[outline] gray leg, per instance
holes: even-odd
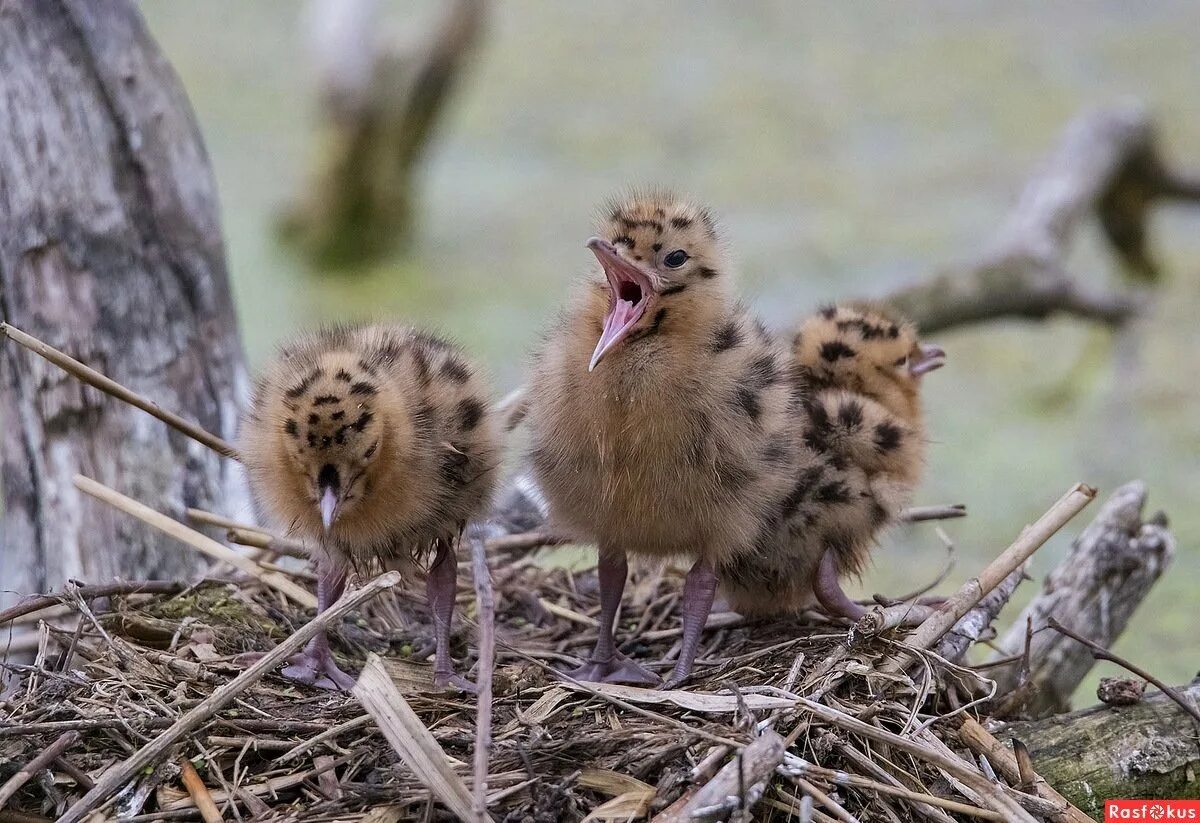
[[[820,560],[813,588],[818,601],[828,615],[840,617],[856,622],[866,613],[866,609],[856,603],[846,595],[840,584],[836,558],[833,549],[827,549]]]
[[[616,648],[613,630],[627,576],[627,561],[624,553],[601,549],[598,562],[598,574],[601,608],[597,642],[587,662],[578,668],[567,673],[572,679],[594,682],[627,683],[642,685],[657,685],[661,682],[659,677],[633,661]]]
[[[454,672],[449,650],[451,626],[457,591],[457,561],[455,553],[449,543],[438,540],[435,557],[428,574],[426,584],[427,601],[433,618],[435,638],[434,687],[439,690],[452,686],[465,691],[476,692],[476,687],[472,683]]]
[[[355,683],[355,679],[340,669],[333,658],[327,633],[323,630],[313,637],[303,651],[292,657],[281,673],[285,678],[321,688],[350,691]],[[343,593],[346,580],[345,570],[322,561],[318,566],[318,583],[317,588],[318,614],[329,608]]]
[[[705,560],[697,560],[687,575],[683,592],[682,609],[682,638],[680,652],[671,677],[663,684],[663,688],[674,688],[691,675],[703,630],[712,607],[717,584],[717,577],[711,566]]]

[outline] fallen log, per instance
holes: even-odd
[[[1067,799],[1093,818],[1103,820],[1103,800],[1114,798],[1192,798],[1200,796],[1200,746],[1195,725],[1186,713],[1164,694],[1158,693],[1130,706],[1112,707],[1104,705],[1033,721],[1013,722],[992,730],[995,737],[1007,743],[1015,739],[1026,744],[1036,770]],[[1200,702],[1200,678],[1177,691],[1194,703]]]

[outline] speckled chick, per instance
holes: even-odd
[[[735,302],[731,277],[712,216],[706,208],[663,192],[634,195],[605,209],[596,236],[587,242],[601,268],[585,282],[534,358],[528,400],[532,469],[549,505],[552,528],[598,544],[601,611],[599,641],[588,662],[571,675],[581,679],[655,684],[659,678],[616,650],[611,632],[627,573],[626,553],[660,559],[683,557],[694,561],[684,586],[682,647],[671,683],[689,675],[720,573],[754,552],[765,523],[776,520],[794,486],[802,455],[802,388],[798,367],[763,325]]]
[[[242,429],[239,443],[254,494],[263,511],[283,530],[317,546],[318,610],[324,610],[341,595],[349,571],[381,565],[403,569],[428,562],[427,592],[436,636],[435,683],[470,688],[470,684],[453,674],[449,654],[449,633],[455,594],[456,563],[453,549],[467,522],[486,508],[495,483],[500,453],[498,425],[490,409],[486,387],[462,352],[442,339],[402,326],[335,327],[303,336],[283,349],[259,379]],[[283,672],[286,677],[326,688],[351,688],[354,680],[337,667],[323,632]]]
[[[814,597],[830,614],[856,619],[865,611],[842,591],[840,578],[861,573],[882,530],[893,524],[910,500],[923,468],[926,436],[920,398],[922,376],[943,365],[945,354],[939,347],[920,343],[915,327],[885,306],[868,304],[830,306],[804,321],[793,342],[793,356],[807,391],[803,404],[803,458],[797,466],[796,483],[780,511],[775,534],[764,533],[752,553],[723,569],[722,581],[732,606],[746,615],[795,611],[813,604]]]

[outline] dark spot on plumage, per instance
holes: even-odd
[[[883,506],[876,499],[872,498],[872,505],[870,515],[871,522],[873,527],[877,528],[887,523],[891,518],[889,511]]]
[[[665,210],[661,207],[656,207],[654,211],[655,216],[661,219],[665,218]]]
[[[624,245],[631,249],[635,248],[635,244],[632,238],[626,234],[622,234],[615,237],[612,241],[614,245]]]
[[[707,266],[699,266],[696,271],[701,278],[710,279],[718,276],[719,272]]]
[[[634,255],[634,259],[637,261],[642,261],[643,259],[642,255]]]
[[[377,440],[363,453],[362,457],[364,460],[369,459],[374,455],[377,450],[379,445],[379,441]]]
[[[887,421],[878,424],[875,428],[875,435],[874,440],[877,450],[883,453],[891,452],[898,448],[901,442],[903,434],[901,429],[896,425]]]
[[[663,244],[660,242],[654,242],[651,247],[654,252],[658,252],[662,250]]]
[[[637,330],[627,336],[627,341],[631,342],[645,338],[657,334],[660,330],[661,325],[667,313],[667,308],[659,308],[654,317],[650,326],[642,329]]]
[[[373,413],[368,410],[364,410],[359,416],[351,425],[360,434],[373,419]]]
[[[814,499],[819,502],[825,504],[843,504],[850,501],[850,492],[845,483],[839,480],[834,480],[821,485],[815,492]]]
[[[819,351],[821,358],[829,362],[834,362],[842,358],[853,358],[856,354],[855,350],[839,340],[834,340],[823,343]]]
[[[357,363],[358,367],[363,371],[372,376],[377,374],[376,366],[364,359],[359,359]]]
[[[773,466],[783,466],[787,464],[789,459],[790,453],[788,448],[786,439],[781,435],[776,435],[769,440],[763,448],[762,453],[762,458],[763,462]]]
[[[742,344],[742,336],[737,323],[731,320],[719,328],[715,334],[709,348],[715,353],[720,353],[732,349]]]
[[[319,423],[321,418],[319,414],[314,413],[310,413],[307,418],[308,425],[314,425]]]
[[[806,468],[801,471],[792,487],[781,503],[780,510],[780,516],[783,521],[790,520],[797,512],[801,504],[808,496],[812,490],[821,479],[825,470],[823,466],[817,464]]]
[[[332,436],[328,435],[321,436],[321,449],[328,449],[332,444]]]
[[[366,382],[360,381],[353,384],[350,389],[350,395],[367,396],[374,396],[378,391],[374,385]]]
[[[862,404],[854,400],[848,400],[841,403],[838,410],[838,417],[840,424],[848,429],[856,429],[863,424],[863,409]]]
[[[751,365],[744,381],[750,386],[761,389],[771,385],[779,379],[779,368],[774,354],[769,353],[756,358]]]
[[[654,221],[646,221],[646,223],[649,227],[653,228],[658,235],[662,234],[664,230],[664,227],[662,223],[656,220]]]
[[[469,379],[470,375],[469,367],[461,360],[455,357],[449,357],[443,364],[440,370],[440,374],[444,377],[460,384],[464,383]]]
[[[306,438],[307,444],[311,447],[315,447],[317,441],[317,437],[315,433],[309,432]]]
[[[338,381],[349,383],[353,381],[352,375],[344,369],[339,369],[335,375],[335,377]]]
[[[332,395],[321,395],[313,399],[313,406],[319,406],[339,403],[341,399],[340,397]]]
[[[686,289],[688,285],[685,283],[678,283],[667,287],[659,292],[660,296],[666,296],[676,294]]]
[[[467,471],[469,459],[466,454],[452,445],[442,453],[439,463],[439,474],[442,480],[450,484],[459,486],[466,485],[470,478]]]
[[[346,413],[345,410],[339,410],[331,413],[331,420],[338,421],[344,419]]]
[[[350,427],[347,425],[343,425],[335,432],[334,437],[335,442],[339,445],[344,445],[346,433]]]
[[[430,378],[428,358],[425,352],[419,347],[414,347],[411,355],[414,366],[416,370],[419,383],[423,386],[429,385]]]
[[[717,459],[714,469],[722,486],[728,490],[735,491],[743,489],[755,481],[757,477],[753,471],[742,462],[725,455]]]
[[[467,398],[458,403],[457,415],[459,424],[459,428],[463,431],[471,431],[478,425],[484,414],[484,408],[482,403],[478,400],[474,398]]]
[[[822,317],[828,320],[833,320],[837,313],[837,307],[834,305],[826,305],[819,309],[819,312]]]
[[[619,218],[620,224],[628,231],[632,231],[638,228],[639,223],[624,216]]]
[[[896,339],[899,337],[900,331],[899,327],[896,325],[892,325],[888,330],[888,337],[892,339]]]
[[[670,223],[674,228],[681,229],[686,229],[692,225],[692,221],[689,217],[671,217]]]
[[[757,393],[747,387],[743,386],[738,388],[735,393],[735,401],[737,406],[753,421],[757,421],[761,414],[761,406],[760,399]]]
[[[284,430],[290,437],[298,437],[299,435],[297,421],[293,419],[288,419],[285,424]]]
[[[323,375],[323,371],[318,368],[305,377],[302,381],[286,391],[285,396],[291,399],[295,399],[301,396],[310,388],[313,383]]]

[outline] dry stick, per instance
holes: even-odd
[[[486,555],[486,546],[482,540],[471,538],[473,576],[477,602],[478,646],[477,705],[473,780],[473,803],[476,821],[488,821],[486,796],[489,760],[492,744],[492,690],[495,659],[495,604],[492,582]]]
[[[341,734],[367,724],[373,720],[369,714],[364,714],[326,730],[311,738],[289,748],[283,754],[276,758],[277,762],[284,763],[294,758],[317,745],[331,739],[335,738]]]
[[[825,793],[810,782],[801,777],[796,776],[792,778],[802,791],[813,798],[815,802],[826,808],[835,819],[848,823],[860,823],[860,821]]]
[[[949,505],[916,506],[905,509],[900,513],[900,520],[905,522],[914,523],[935,520],[954,519],[967,516],[967,509],[965,504],[947,504]]]
[[[959,737],[967,747],[978,755],[984,755],[993,766],[1012,784],[1019,785],[1030,779],[1032,783],[1033,794],[1055,805],[1060,810],[1053,819],[1065,823],[1089,823],[1092,819],[1072,804],[1035,772],[1024,774],[1015,756],[998,740],[980,724],[972,718],[965,716],[959,730]]]
[[[374,718],[384,735],[405,764],[431,792],[462,821],[475,819],[471,793],[450,764],[446,754],[428,729],[421,721],[387,674],[378,655],[371,653],[353,691],[354,695]]]
[[[85,476],[75,475],[74,482],[78,489],[133,516],[196,549],[210,558],[227,563],[292,599],[296,603],[306,608],[315,609],[318,602],[313,594],[282,574],[264,570],[259,565],[222,544],[145,505]]]
[[[120,582],[109,584],[80,586],[77,591],[80,597],[85,600],[121,595],[144,594],[174,594],[189,588],[190,584],[180,581],[141,581],[139,582]],[[63,603],[64,594],[36,595],[0,612],[0,626],[16,619]]]
[[[328,609],[303,626],[230,682],[218,688],[208,697],[173,723],[170,727],[123,762],[112,767],[101,776],[94,788],[67,810],[59,823],[77,823],[107,800],[131,778],[146,767],[158,763],[174,745],[197,729],[320,632],[351,610],[397,584],[401,579],[398,572],[392,571],[379,576],[361,588],[346,593]]]
[[[299,541],[278,537],[254,529],[230,529],[227,533],[227,538],[230,542],[262,550],[268,553],[309,560],[312,556],[312,552]]]
[[[1164,693],[1192,717],[1200,730],[1200,709],[1188,702],[1178,691],[1145,670],[1064,626],[1053,618],[1049,618],[1047,626],[1052,629],[1086,646],[1096,659],[1108,661],[1120,666],[1151,683]]]
[[[225,457],[241,460],[239,454],[230,443],[195,424],[171,412],[164,410],[155,403],[128,389],[104,375],[34,337],[6,323],[0,323],[0,333],[47,360],[87,384],[118,399],[144,411],[182,433]]]
[[[928,649],[955,626],[982,599],[1038,550],[1050,538],[1094,499],[1097,490],[1084,484],[1076,484],[1032,525],[1025,528],[1013,543],[996,558],[975,578],[969,580],[906,639],[906,646],[922,650]],[[881,666],[884,673],[897,673],[903,668],[910,652],[904,650]]]
[[[80,736],[77,731],[70,731],[63,734],[22,768],[0,787],[0,809],[3,809],[10,799],[33,777],[45,769],[68,748],[79,740]]]
[[[179,764],[181,771],[181,779],[188,793],[199,812],[204,823],[221,823],[223,817],[215,802],[209,790],[189,759],[182,758]]]
[[[228,530],[235,529],[258,532],[267,534],[266,530],[253,525],[240,522],[216,513],[202,509],[188,507],[185,512],[187,519],[198,523]]]

